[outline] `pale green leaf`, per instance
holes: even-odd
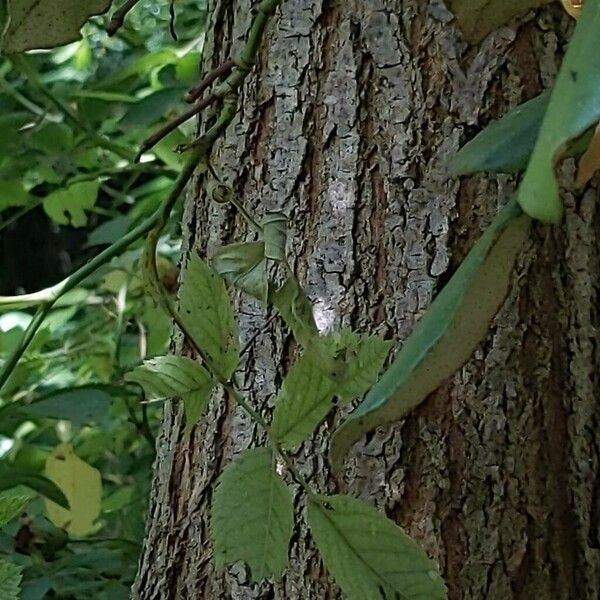
[[[0,493],[0,528],[11,521],[21,513],[26,505],[31,499],[31,497],[27,495],[13,491],[7,491]]]
[[[314,318],[313,306],[306,294],[294,277],[289,277],[280,288],[271,293],[270,299],[272,303],[281,315],[299,343],[306,347],[319,335]]]
[[[268,295],[268,287],[267,264],[265,257],[265,242],[250,242],[233,244],[219,248],[212,258],[211,264],[215,271],[225,279],[229,284],[266,303]]]
[[[19,600],[20,594],[20,585],[22,580],[21,567],[5,560],[0,560],[0,600]]]
[[[223,280],[195,253],[192,253],[181,278],[182,283],[180,290],[180,315],[193,339],[198,344],[211,362],[211,366],[216,369],[223,378],[228,379],[232,376],[239,362],[239,340],[232,305]]]
[[[125,379],[140,385],[149,399],[163,399],[177,397],[183,401],[186,419],[186,431],[190,431],[193,426],[198,422],[207,406],[214,386],[214,382],[207,370],[196,361],[188,357],[170,356],[162,356],[144,361],[143,365],[125,375]]]
[[[51,48],[67,44],[80,38],[80,30],[84,23],[92,16],[104,13],[110,6],[111,0],[11,0],[8,4],[8,20],[2,36],[2,52],[7,54],[21,52],[31,49]]]
[[[484,38],[490,33],[515,17],[521,15],[529,10],[548,4],[551,0],[450,0],[450,9],[455,15],[466,40],[473,42],[478,42]]]
[[[243,560],[249,567],[255,581],[268,577],[280,578],[287,565],[289,544],[294,525],[293,503],[291,492],[275,471],[275,462],[271,449],[259,448],[246,451],[223,470],[218,482],[213,499],[211,525],[216,563],[218,568]]]
[[[87,217],[86,212],[92,209],[96,202],[99,187],[99,183],[94,181],[87,181],[73,184],[65,189],[58,190],[49,194],[43,201],[43,206],[46,213],[57,223],[63,225],[67,225],[71,224],[75,227],[81,227],[87,224]]]
[[[530,222],[514,199],[499,214],[467,256],[448,284],[444,287],[403,345],[390,366],[371,389],[359,406],[333,435],[330,451],[333,472],[340,472],[344,458],[349,449],[365,433],[377,427],[403,418],[466,362],[488,331],[489,325],[505,298],[510,284],[510,277],[515,260],[528,235]]]
[[[287,218],[282,212],[267,212],[264,217],[262,222],[264,243],[264,254],[266,258],[277,261],[284,261],[286,257],[287,223]]]
[[[518,192],[518,200],[525,213],[533,218],[550,223],[559,223],[564,211],[554,170],[555,165],[564,153],[569,141],[578,137],[600,120],[600,61],[589,57],[598,55],[598,41],[600,34],[600,0],[587,0],[564,59],[545,115],[535,148]]]
[[[322,353],[306,351],[293,365],[284,380],[277,399],[273,419],[272,431],[276,440],[286,449],[292,449],[310,437],[315,429],[323,420],[332,408],[335,391],[335,384],[329,371],[324,368]]]
[[[308,506],[308,523],[317,546],[327,568],[343,591],[347,600],[442,600],[447,598],[447,591],[435,562],[430,559],[417,543],[404,533],[402,529],[374,508],[360,500],[347,496],[338,495],[326,497],[310,498]]]

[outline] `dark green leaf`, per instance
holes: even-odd
[[[29,488],[62,507],[68,509],[69,507],[68,501],[62,491],[51,481],[47,478],[39,474],[21,471],[10,467],[6,465],[0,466],[0,491],[8,490],[21,485]]]
[[[0,182],[0,211],[4,210],[7,208],[21,206],[25,206],[33,200],[24,188],[21,180],[1,179]]]
[[[564,211],[559,193],[559,189],[554,170],[555,165],[564,153],[568,143],[581,135],[600,120],[600,60],[590,60],[590,56],[596,56],[598,51],[598,40],[600,33],[600,2],[587,0],[564,59],[546,112],[533,154],[518,192],[518,200],[525,213],[534,218],[545,222],[556,223],[560,222]]]
[[[286,257],[287,223],[287,218],[282,212],[267,212],[262,222],[264,243],[264,254],[266,258],[278,261],[284,261]]]
[[[549,91],[544,93],[510,111],[503,117],[491,123],[479,134],[462,148],[451,160],[449,164],[449,169],[452,175],[466,175],[482,171],[489,172],[511,173],[520,172],[525,169],[533,151],[550,98]]]
[[[1,600],[19,600],[20,594],[20,586],[22,578],[21,572],[22,568],[19,566],[5,560],[0,560],[0,596]]]
[[[394,361],[350,417],[334,434],[331,446],[331,460],[334,471],[339,472],[348,449],[365,433],[378,426],[396,421],[404,417],[464,364],[487,333],[490,323],[506,296],[515,259],[528,235],[530,223],[514,199],[499,214],[472,249],[450,281],[443,289],[402,346]]]
[[[261,242],[251,242],[234,244],[219,248],[213,257],[211,263],[214,270],[230,284],[266,303],[268,295],[268,287],[267,264],[265,258],[265,244]]]
[[[211,523],[216,563],[218,568],[242,560],[248,565],[255,581],[268,577],[280,578],[288,562],[288,549],[294,525],[293,505],[291,492],[275,471],[275,460],[271,450],[263,447],[246,451],[223,470],[214,494]]]
[[[311,498],[308,505],[308,521],[313,537],[326,565],[348,600],[442,600],[447,598],[447,590],[436,565],[417,544],[394,523],[370,505],[349,496],[338,495]]]
[[[5,491],[0,493],[0,528],[8,523],[20,514],[31,499],[31,496],[13,491]]]

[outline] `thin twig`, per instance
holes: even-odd
[[[111,20],[106,28],[106,31],[109,36],[114,36],[117,32],[123,25],[126,17],[129,12],[135,7],[139,0],[127,0],[112,14]]]
[[[236,62],[232,59],[225,61],[224,63],[207,74],[198,85],[189,90],[184,97],[186,102],[191,103],[199,99],[208,88],[210,88],[215,81],[224,77],[229,74],[236,65]]]

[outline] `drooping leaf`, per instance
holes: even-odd
[[[310,437],[315,429],[332,409],[335,390],[335,384],[330,375],[324,368],[321,354],[306,351],[294,364],[285,378],[278,396],[273,417],[272,432],[276,440],[286,449],[292,449]]]
[[[10,467],[3,464],[0,468],[0,491],[9,490],[18,486],[25,486],[57,504],[65,508],[69,508],[69,502],[67,498],[60,488],[52,481],[46,477],[38,474],[24,471]]]
[[[21,410],[25,413],[32,415],[65,420],[70,420],[74,425],[79,426],[100,421],[108,412],[112,399],[110,394],[100,388],[83,387],[61,390],[34,401],[30,404],[22,406]]]
[[[0,493],[0,528],[11,521],[20,514],[31,499],[32,497],[15,491],[5,491]]]
[[[314,319],[313,306],[306,294],[294,277],[289,277],[282,286],[271,293],[270,301],[282,316],[288,326],[292,331],[297,341],[305,347],[316,337],[318,337],[319,333]]]
[[[19,600],[20,596],[20,585],[22,580],[21,567],[5,560],[0,560],[0,599],[5,600]]]
[[[598,170],[600,170],[600,126],[598,124],[588,148],[581,158],[575,185],[578,187],[584,187],[591,179]]]
[[[514,198],[498,215],[469,253],[447,285],[442,290],[401,348],[393,362],[358,407],[333,435],[330,453],[333,471],[339,472],[349,448],[365,433],[379,426],[402,419],[464,364],[487,333],[489,325],[506,296],[515,259],[528,235],[530,219],[523,214]]]
[[[402,529],[374,508],[360,500],[347,496],[338,495],[310,498],[308,506],[308,524],[325,564],[348,600],[441,600],[447,598],[447,590],[436,565],[416,542],[404,533]]]
[[[76,456],[71,445],[63,444],[56,447],[47,460],[44,474],[60,488],[68,500],[69,509],[65,509],[49,500],[45,502],[47,516],[53,524],[75,536],[84,536],[93,531],[101,510],[102,485],[100,472],[96,469]]]
[[[542,125],[535,148],[518,192],[518,200],[525,213],[533,218],[550,223],[560,223],[564,210],[559,193],[559,189],[554,170],[556,162],[561,158],[568,143],[582,134],[600,120],[600,61],[588,59],[597,54],[600,31],[600,2],[596,0],[586,0],[581,18],[578,22],[561,67]]]
[[[180,314],[193,338],[200,346],[222,377],[229,380],[239,362],[239,339],[232,306],[223,279],[209,267],[196,253],[192,253],[182,277],[182,284],[180,290]]]
[[[2,52],[7,54],[23,52],[24,50],[51,48],[67,44],[80,38],[80,30],[83,25],[90,17],[104,13],[110,6],[112,0],[87,0],[83,2],[79,0],[11,0],[8,4],[8,21],[2,37]]]
[[[275,471],[275,462],[271,449],[258,448],[246,451],[223,470],[218,482],[213,499],[211,524],[217,568],[242,560],[248,565],[255,581],[268,577],[280,578],[288,562],[288,549],[294,526],[293,504],[291,492]]]
[[[455,15],[466,40],[473,43],[479,42],[489,34],[515,17],[521,15],[530,10],[547,4],[553,0],[450,0],[450,9]]]
[[[267,263],[265,257],[265,242],[250,242],[233,244],[219,248],[213,257],[211,263],[213,268],[230,284],[265,303],[267,302],[268,292],[268,286]]]
[[[87,181],[73,184],[65,189],[58,190],[49,194],[43,201],[43,206],[46,213],[57,223],[63,225],[67,225],[71,224],[75,227],[83,227],[87,222],[87,218],[86,211],[91,210],[94,206],[96,202],[99,186],[99,182]]]
[[[481,172],[515,173],[524,171],[533,151],[550,97],[549,92],[545,92],[511,110],[504,116],[498,120],[491,123],[472,140],[465,145],[460,150],[449,162],[449,170],[452,175],[465,175]]]
[[[189,432],[202,416],[208,404],[215,383],[207,370],[196,361],[188,357],[170,356],[162,356],[145,361],[143,365],[125,375],[125,379],[139,384],[150,399],[164,399],[178,397],[183,401],[186,420],[186,431]]]
[[[264,254],[266,258],[277,261],[284,261],[286,257],[287,223],[287,218],[282,212],[267,212],[264,217],[262,222],[264,243]]]

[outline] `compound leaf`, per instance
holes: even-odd
[[[288,562],[288,550],[294,524],[293,504],[291,492],[275,471],[274,458],[271,449],[259,448],[246,451],[225,468],[218,481],[213,500],[211,523],[217,568],[242,560],[249,566],[253,579],[257,581],[266,577],[280,578]]]
[[[7,491],[0,493],[0,528],[11,521],[22,512],[24,508],[31,499],[30,496],[12,491]]]
[[[337,495],[311,498],[308,505],[308,523],[317,546],[327,568],[349,600],[441,600],[447,598],[447,590],[435,564],[418,545],[395,524],[374,508],[360,500],[347,496]]]
[[[20,586],[22,578],[21,572],[22,568],[19,566],[5,560],[0,560],[0,598],[3,600],[19,600],[20,594]]]
[[[186,420],[186,432],[189,432],[201,417],[208,404],[215,383],[207,370],[196,361],[188,357],[170,356],[161,356],[144,361],[143,365],[126,374],[125,379],[139,384],[150,399],[161,399],[179,397],[183,401]]]
[[[194,341],[198,344],[211,362],[211,368],[215,369],[223,379],[229,379],[237,368],[239,361],[239,344],[238,333],[231,302],[222,278],[209,267],[196,253],[192,253],[185,269],[179,294],[180,302],[180,315]]]

